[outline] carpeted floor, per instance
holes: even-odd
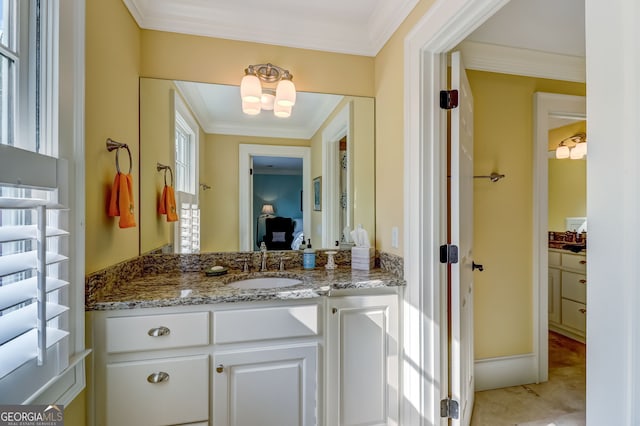
[[[586,350],[585,345],[553,332],[549,332],[549,381],[545,383],[525,385],[487,391],[476,392],[471,426],[576,426],[585,425],[585,396]]]

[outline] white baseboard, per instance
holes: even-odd
[[[537,382],[537,360],[534,353],[521,355],[484,359],[475,361],[475,390],[480,391],[533,383]]]

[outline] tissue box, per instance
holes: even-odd
[[[373,247],[352,247],[351,252],[351,263],[352,269],[365,270],[369,270],[374,268],[375,258],[374,259],[375,251]]]

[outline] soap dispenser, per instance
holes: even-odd
[[[303,253],[303,268],[306,269],[314,269],[315,267],[315,257],[316,259],[315,251],[312,247],[310,238],[308,240],[307,245]]]

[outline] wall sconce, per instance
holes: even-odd
[[[587,153],[587,141],[585,133],[578,133],[574,135],[564,139],[560,142],[555,152],[556,159],[564,159],[568,158],[573,159],[581,159],[585,157]],[[574,146],[569,146],[570,143]]]
[[[273,110],[276,117],[286,118],[291,115],[292,107],[296,101],[296,91],[294,83],[292,81],[293,76],[289,71],[269,63],[263,64],[250,65],[245,70],[245,75],[242,80],[240,85],[242,101],[242,108],[244,113],[250,115],[257,115],[263,110]],[[277,86],[263,88],[263,83]]]

